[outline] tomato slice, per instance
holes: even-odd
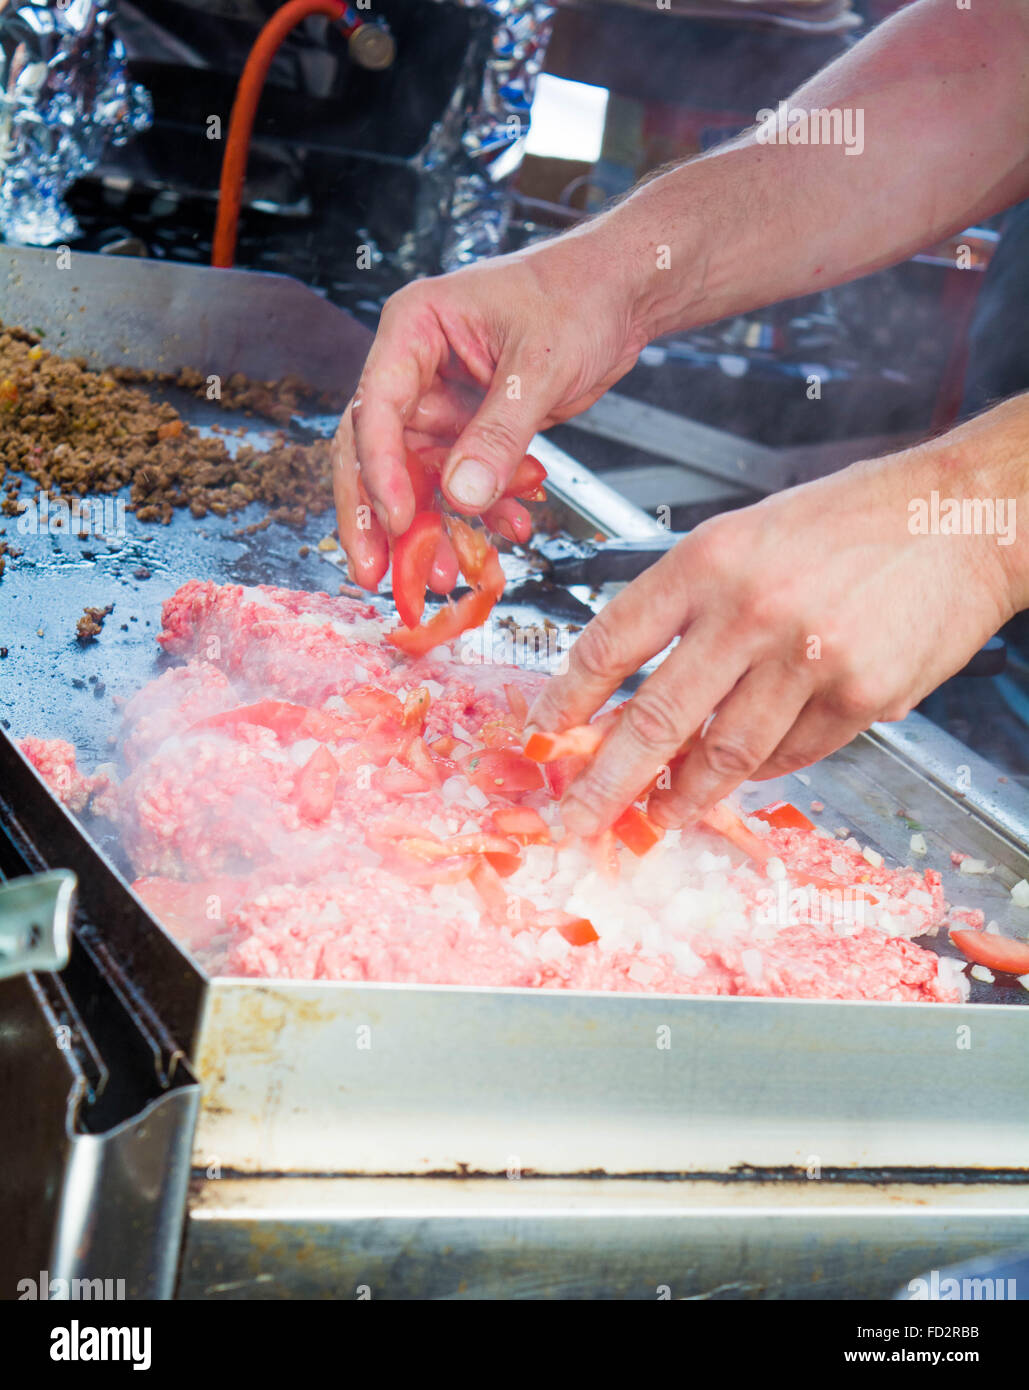
[[[386,634],[386,641],[407,654],[415,657],[424,655],[435,647],[448,644],[464,632],[482,625],[495,605],[496,598],[485,592],[473,591],[461,596],[456,603],[450,602],[438,611],[425,623],[415,629],[399,628]]]
[[[779,800],[753,813],[757,817],[777,829],[800,829],[810,831],[815,829],[814,823],[797,808],[790,803]]]
[[[628,808],[614,823],[612,828],[616,837],[633,853],[639,857],[643,857],[663,838],[664,830],[653,822],[644,810],[634,805]]]
[[[704,824],[722,835],[756,862],[765,863],[772,855],[771,847],[750,830],[736,813],[729,808],[725,802],[719,802],[708,811],[701,819]]]
[[[496,809],[492,816],[492,822],[497,832],[513,839],[524,845],[532,843],[549,843],[551,838],[550,829],[543,817],[534,808],[513,806]]]
[[[582,946],[590,944],[598,940],[599,936],[590,920],[560,911],[547,911],[537,915],[537,924],[544,929],[554,928],[573,946]]]
[[[968,959],[998,972],[1013,975],[1023,975],[1029,973],[1029,942],[969,929],[965,930],[949,931],[950,939]]]
[[[406,469],[414,493],[416,514],[432,510],[439,475],[437,471],[433,470],[424,456],[413,450],[408,449],[406,456]]]
[[[332,807],[339,770],[336,760],[324,745],[320,745],[311,755],[299,772],[291,797],[303,819],[313,822],[323,821],[328,815]]]
[[[344,701],[361,717],[372,718],[383,716],[399,721],[403,720],[404,708],[396,695],[370,685],[364,685],[355,688],[343,696]]]
[[[525,746],[525,755],[537,763],[548,763],[564,757],[590,757],[599,747],[604,737],[604,731],[592,725],[579,725],[560,733],[537,732],[531,735]]]
[[[424,612],[426,591],[442,528],[442,516],[436,511],[422,511],[417,514],[408,529],[394,541],[392,553],[392,584],[394,600],[402,623],[409,629],[417,628]]]
[[[447,530],[455,551],[461,572],[470,585],[475,585],[481,577],[490,546],[485,532],[474,528],[458,516],[447,515],[446,520]]]
[[[547,476],[547,471],[540,461],[527,453],[519,464],[505,491],[504,496],[515,497],[525,500],[543,500],[545,496],[542,490],[542,485]]]
[[[440,776],[438,764],[433,758],[428,747],[419,735],[409,741],[401,756],[402,763],[420,777],[427,786],[435,786],[439,784]]]
[[[522,755],[522,741],[518,734],[508,726],[497,721],[492,721],[483,725],[479,732],[480,739],[488,748],[512,748]]]
[[[440,840],[422,835],[403,838],[397,841],[397,846],[404,854],[429,862],[449,858],[490,854],[517,856],[517,846],[504,837],[485,833],[456,835]]]
[[[304,738],[313,738],[323,741],[354,739],[360,736],[360,727],[330,712],[284,701],[264,700],[250,705],[238,706],[202,720],[191,726],[189,732],[221,727],[234,728],[241,724],[248,723],[270,728],[281,741],[292,742]]]
[[[499,748],[475,751],[459,761],[470,781],[485,793],[495,795],[502,793],[509,795],[540,789],[543,785],[543,777],[539,767],[515,749]]]
[[[576,780],[589,764],[589,757],[569,757],[555,760],[546,765],[546,777],[552,797],[557,801],[562,798],[570,785]]]

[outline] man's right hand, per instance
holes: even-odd
[[[388,536],[399,536],[411,525],[416,504],[404,461],[408,447],[443,451],[442,491],[455,512],[483,516],[489,526],[515,542],[529,539],[529,513],[503,491],[537,431],[583,411],[632,367],[644,340],[636,331],[624,257],[607,251],[604,239],[587,233],[569,235],[523,253],[497,258],[442,277],[412,282],[388,300],[358,387],[342,418],[333,442],[333,476],[339,534],[356,583],[373,590],[389,567]],[[438,556],[431,586],[443,593],[454,585],[457,571],[448,543]]]

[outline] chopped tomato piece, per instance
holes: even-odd
[[[663,838],[664,830],[653,822],[644,810],[636,806],[631,806],[614,822],[613,829],[615,835],[631,852],[640,857],[644,856]]]
[[[574,916],[562,911],[547,911],[537,915],[537,924],[543,928],[554,928],[571,944],[575,946],[587,945],[598,940],[598,934],[589,919]]]
[[[319,822],[327,817],[332,807],[339,770],[337,763],[325,745],[320,745],[311,755],[299,772],[291,797],[304,820]]]
[[[449,857],[478,856],[486,854],[517,855],[517,847],[509,840],[501,836],[479,833],[480,834],[457,835],[440,840],[421,835],[400,839],[396,846],[405,854],[431,862]]]
[[[446,526],[457,557],[460,570],[469,584],[475,585],[481,577],[490,547],[488,539],[484,532],[473,527],[459,517],[447,515]]]
[[[500,748],[494,749],[478,750],[462,759],[461,763],[470,781],[486,793],[495,795],[500,792],[508,795],[540,789],[543,785],[543,777],[538,767],[517,750]]]
[[[719,802],[702,817],[702,823],[721,834],[749,857],[760,863],[766,862],[771,856],[771,848],[747,827],[741,818],[723,802]]]
[[[482,857],[473,862],[470,878],[484,905],[488,914],[498,923],[506,923],[507,915],[508,899],[501,880],[495,869]]]
[[[332,713],[284,701],[264,700],[249,705],[239,706],[204,719],[191,726],[191,731],[220,727],[234,727],[240,724],[249,723],[269,728],[282,740],[295,741],[301,738],[310,737],[328,740],[334,738],[354,738],[356,731],[354,725]]]
[[[370,685],[363,685],[356,688],[343,696],[344,700],[356,713],[365,718],[375,718],[379,716],[385,716],[398,721],[403,721],[404,708],[396,695]]]
[[[551,733],[537,732],[531,735],[525,746],[525,755],[536,762],[547,763],[566,757],[590,757],[598,749],[604,738],[604,731],[591,724],[576,726],[561,733]]]
[[[547,471],[540,461],[528,453],[519,464],[503,495],[527,500],[543,500],[542,485],[547,476]]]
[[[476,861],[469,857],[446,859],[430,864],[425,864],[414,870],[405,870],[405,878],[415,884],[422,886],[433,886],[437,884],[453,884],[469,878]]]
[[[550,829],[546,822],[538,812],[528,807],[503,807],[493,812],[492,821],[497,832],[516,840],[523,845],[533,843],[548,843],[551,838]]]
[[[1014,939],[976,930],[964,930],[950,931],[950,939],[968,959],[998,972],[1014,975],[1023,975],[1029,973],[1029,942]]]
[[[518,854],[496,853],[489,852],[484,855],[485,859],[491,865],[501,878],[510,877],[521,865],[522,861]]]
[[[522,740],[515,731],[498,721],[490,721],[482,726],[479,732],[479,737],[486,746],[492,748],[513,748],[522,754]]]
[[[406,725],[417,725],[419,729],[424,728],[431,702],[431,698],[428,689],[424,687],[420,687],[411,692],[406,698],[403,705],[402,720]]]
[[[458,740],[453,737],[448,735],[437,739],[429,746],[430,752],[434,755],[447,757],[456,749],[460,746],[468,747],[465,745],[459,745]]]
[[[424,610],[426,591],[442,528],[442,516],[436,511],[424,511],[418,513],[407,530],[394,541],[392,555],[392,584],[394,600],[402,623],[406,628],[415,629],[421,621]]]
[[[439,769],[422,737],[415,737],[410,740],[401,757],[405,766],[415,773],[429,786],[439,785]]]
[[[785,801],[778,801],[752,813],[776,829],[792,828],[811,831],[815,829],[814,823],[796,807]]]
[[[568,788],[580,775],[588,765],[589,757],[569,757],[555,760],[546,765],[546,777],[551,794],[555,800],[561,800]]]
[[[373,719],[369,725],[361,732],[361,745],[367,760],[379,766],[389,762],[392,757],[399,758],[406,748],[411,736],[409,729],[405,728],[399,720],[390,716],[380,715]]]

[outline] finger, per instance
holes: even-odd
[[[353,581],[366,589],[375,590],[389,565],[388,544],[384,530],[374,514],[360,483],[354,450],[351,412],[348,406],[342,417],[330,447],[333,487],[339,536],[349,561],[349,571]]]
[[[466,427],[483,400],[483,393],[441,381],[438,377],[419,401],[407,422],[407,428],[432,437],[435,441],[445,440],[451,444]]]
[[[825,696],[818,696],[810,700],[792,727],[752,775],[751,780],[760,781],[786,775],[817,762],[847,744],[874,721],[874,714],[866,720],[849,717],[833,706]]]
[[[484,514],[483,519],[488,528],[497,532],[510,542],[517,544],[526,544],[532,533],[532,519],[527,509],[514,498],[502,498]]]
[[[444,533],[440,537],[430,571],[428,586],[431,591],[440,595],[449,594],[456,585],[459,569],[456,554],[448,537]]]
[[[748,671],[722,703],[708,728],[685,759],[674,769],[670,788],[652,793],[647,810],[658,824],[667,827],[690,824],[754,773],[773,752],[797,720],[806,703],[810,689],[807,673],[779,662],[764,662]]]
[[[548,731],[559,731],[588,721],[613,692],[650,657],[663,650],[690,620],[689,601],[683,593],[682,560],[670,552],[617,594],[588,625],[570,650],[567,671],[548,680],[529,711],[528,722]]]
[[[364,484],[377,515],[393,535],[400,535],[409,527],[414,515],[414,498],[406,468],[405,427],[434,381],[436,370],[447,349],[442,337],[419,335],[407,313],[385,311],[351,407],[355,451]]]
[[[614,727],[587,768],[570,787],[561,805],[564,824],[575,835],[590,836],[610,825],[653,779],[661,767],[669,765],[685,742],[727,695],[746,667],[748,658],[743,648],[726,649],[723,636],[714,627],[704,632],[697,624],[627,703]]]
[[[443,472],[443,490],[448,500],[458,511],[471,515],[482,514],[500,498],[550,407],[550,394],[544,390],[538,373],[532,374],[515,363],[501,361],[484,400],[456,442]]]

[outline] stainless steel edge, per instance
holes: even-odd
[[[168,1299],[174,1294],[190,1170],[190,1154],[201,1089],[191,1082],[175,1088],[146,1106],[139,1114],[104,1133],[93,1134],[77,1131],[74,1106],[69,1108],[69,1147],[49,1267],[51,1281],[63,1279],[71,1290],[75,1281],[113,1281],[109,1286],[131,1299]]]
[[[608,536],[629,539],[644,539],[664,533],[667,529],[575,460],[543,435],[536,435],[529,449],[548,470],[547,491],[560,500],[591,525]]]

